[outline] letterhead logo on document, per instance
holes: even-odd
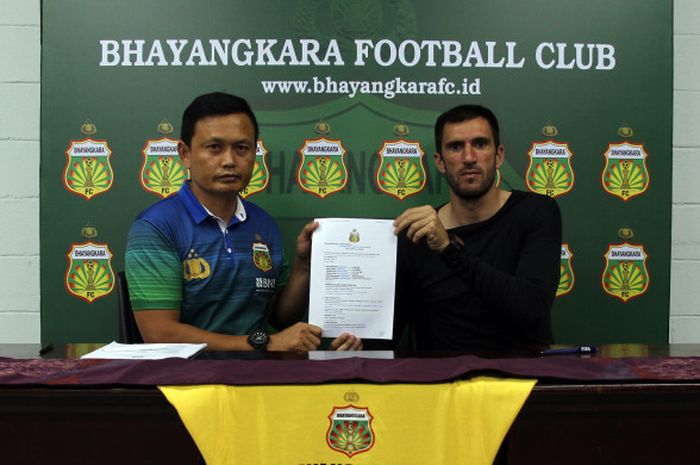
[[[367,408],[357,407],[351,404],[344,407],[334,407],[329,417],[330,425],[326,435],[326,441],[329,447],[335,451],[343,453],[349,457],[359,453],[366,452],[374,445],[374,439],[375,435],[371,425],[373,417]]]

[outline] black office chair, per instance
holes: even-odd
[[[127,279],[124,272],[117,272],[118,280],[118,309],[119,331],[119,342],[124,343],[142,343],[144,342],[137,325],[133,312],[130,301]]]

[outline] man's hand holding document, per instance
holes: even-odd
[[[316,220],[320,225],[312,236],[309,322],[322,328],[324,337],[337,337],[345,331],[365,339],[392,339],[393,331],[397,239],[392,220],[344,218],[325,218]]]

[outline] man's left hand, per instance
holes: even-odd
[[[319,223],[314,221],[306,224],[298,236],[296,242],[296,261],[302,261],[307,262],[310,260],[311,252],[311,238],[313,233],[320,225]]]
[[[362,339],[352,334],[347,333],[343,333],[332,341],[329,346],[329,349],[339,351],[358,351],[363,349]]]

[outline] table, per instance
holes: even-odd
[[[535,387],[509,432],[497,460],[499,464],[694,464],[700,462],[700,381],[654,382],[573,382],[544,380]],[[0,386],[0,426],[2,463],[15,464],[65,463],[78,464],[201,464],[197,449],[174,409],[155,388],[100,386],[55,387],[51,386]],[[627,356],[660,357],[700,355],[700,345],[651,347],[649,346],[603,346],[599,357]],[[22,357],[22,348],[0,346],[0,357],[14,352],[14,357]],[[49,356],[60,357],[65,354],[55,353]]]

